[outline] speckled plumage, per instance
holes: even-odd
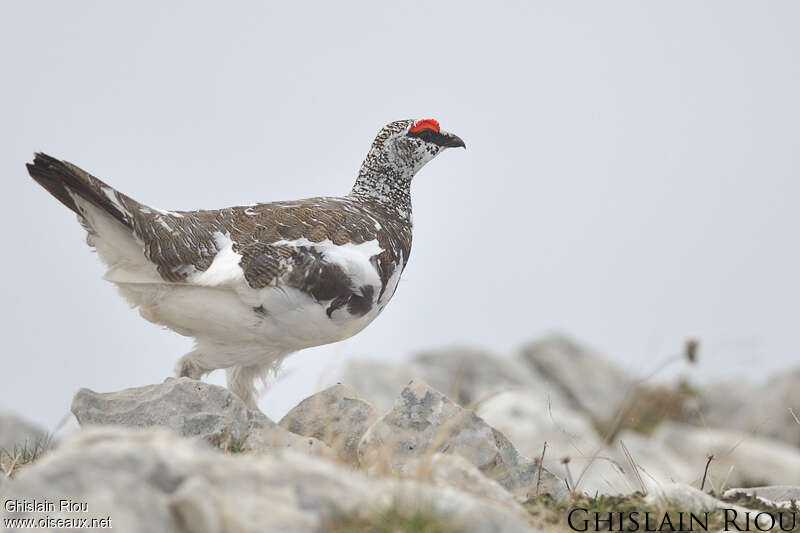
[[[360,170],[352,191],[345,197],[327,197],[198,211],[164,211],[143,205],[72,164],[39,153],[28,167],[31,176],[76,214],[87,232],[87,240],[108,267],[105,278],[117,284],[123,296],[147,319],[196,339],[196,348],[180,360],[177,373],[197,378],[214,369],[226,368],[229,386],[251,407],[256,407],[254,379],[277,367],[286,355],[299,349],[341,340],[358,332],[377,316],[392,296],[410,254],[412,238],[410,183],[417,171],[446,147],[464,145],[459,138],[424,123],[411,133],[413,120],[391,122],[379,132]]]

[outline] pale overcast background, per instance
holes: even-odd
[[[701,365],[691,371],[696,380],[732,376],[755,381],[798,362],[800,107],[800,2],[765,2],[381,2],[43,2],[27,0],[0,3],[0,170],[2,177],[2,352],[0,405],[51,427],[68,411],[73,391],[83,386],[102,391],[160,382],[191,341],[144,321],[119,298],[114,287],[100,279],[103,267],[83,243],[84,234],[73,215],[31,180],[23,167],[36,149],[72,161],[142,202],[169,209],[214,208],[237,204],[346,193],[376,131],[389,120],[432,116],[465,140],[469,149],[446,152],[418,175],[413,188],[415,231],[412,258],[392,303],[370,327],[347,342],[302,352],[288,359],[287,376],[262,399],[262,408],[276,419],[354,355],[399,360],[420,349],[470,343],[504,353],[550,330],[565,331],[636,371],[650,369],[692,334],[703,340]]]

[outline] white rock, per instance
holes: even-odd
[[[493,427],[507,436],[518,450],[529,457],[540,457],[544,441],[548,443],[544,461],[545,467],[563,478],[567,476],[562,459],[569,457],[570,475],[579,490],[588,494],[623,494],[644,489],[649,490],[667,484],[692,481],[697,473],[695,466],[689,464],[662,442],[631,431],[622,431],[610,445],[606,446],[594,430],[589,418],[566,405],[553,402],[549,396],[532,390],[513,390],[496,395],[479,406],[477,414]],[[624,442],[639,471],[638,477],[621,448],[620,441]]]
[[[584,468],[589,467],[579,485],[579,489],[590,494],[630,492],[631,488],[614,464],[608,462],[604,444],[596,434],[587,416],[569,407],[557,396],[555,405],[550,396],[534,390],[514,390],[498,394],[479,406],[477,413],[490,425],[504,434],[520,452],[529,457],[541,458],[544,442],[548,444],[543,457],[545,468],[565,479],[572,477],[572,483],[576,483]],[[591,458],[598,452],[600,456],[592,462]],[[566,458],[570,459],[568,467],[562,461]]]
[[[730,497],[739,494],[753,495],[778,505],[794,502],[800,502],[800,486],[782,485],[776,486],[769,486],[742,488],[735,488],[725,491],[724,497]]]
[[[224,454],[160,428],[138,430],[116,427],[96,427],[69,435],[56,450],[20,474],[4,496],[11,499],[31,499],[56,501],[66,498],[88,503],[88,513],[12,513],[0,508],[0,518],[40,517],[46,514],[54,518],[94,517],[111,516],[113,529],[132,532],[172,531],[193,532],[320,531],[331,516],[356,510],[371,514],[391,505],[412,509],[429,509],[465,531],[485,532],[496,531],[527,532],[536,530],[510,507],[475,497],[450,487],[440,488],[409,480],[376,480],[346,469],[324,459],[288,452],[275,455]]]
[[[687,462],[663,442],[632,431],[623,431],[616,438],[614,443],[609,447],[608,454],[613,457],[624,467],[628,484],[637,490],[641,490],[640,479],[647,491],[656,490],[660,487],[677,483],[689,483],[696,477],[697,471],[696,466]],[[639,473],[638,477],[634,474],[633,469],[625,455],[621,443],[625,445],[633,460]]]
[[[184,437],[196,437],[223,448],[263,452],[279,450],[288,447],[301,452],[326,455],[332,453],[326,445],[316,440],[289,433],[258,411],[249,411],[241,400],[226,388],[183,377],[179,378],[167,378],[163,383],[128,389],[117,392],[99,393],[86,389],[80,389],[73,399],[72,411],[81,425],[115,425],[136,428],[159,426],[166,427]]]
[[[552,470],[556,469],[564,457],[576,458],[590,456],[597,448],[602,446],[602,442],[595,432],[589,419],[581,413],[572,409],[559,397],[554,399],[548,394],[538,390],[517,389],[497,394],[478,406],[475,412],[490,425],[504,434],[521,453],[530,457],[540,457],[545,442],[547,442],[544,463],[547,468]]]
[[[634,432],[623,431],[614,442],[600,448],[590,449],[589,454],[571,455],[569,465],[573,483],[578,491],[589,495],[602,494],[620,495],[638,491],[649,492],[677,482],[684,482],[692,479],[694,470],[664,444]],[[566,465],[552,465],[553,472],[566,478]],[[621,442],[625,445],[630,455],[630,459],[625,455]]]
[[[127,427],[144,427],[159,426],[168,427],[182,436],[196,436],[210,441],[219,440],[228,435],[237,440],[245,440],[249,431],[248,411],[244,404],[225,388],[185,377],[181,378],[167,378],[163,383],[127,389],[118,392],[98,393],[84,388],[79,390],[73,398],[71,410],[81,425],[119,425]]]
[[[524,346],[519,353],[518,358],[560,389],[566,398],[573,402],[573,407],[590,415],[593,419],[603,422],[609,422],[615,418],[628,393],[634,385],[634,378],[613,362],[561,335],[552,335]]]
[[[190,470],[189,464],[193,455],[201,452],[201,443],[182,440],[166,429],[147,432],[114,428],[98,428],[69,435],[51,452],[29,467],[20,471],[4,496],[10,499],[58,502],[63,499],[85,502],[89,505],[89,513],[61,513],[56,507],[56,512],[38,513],[21,513],[0,509],[2,518],[44,517],[61,518],[91,517],[96,518],[112,516],[112,528],[127,531],[165,531],[172,520],[168,502],[164,495],[175,490]]]
[[[473,465],[461,456],[451,454],[435,453],[411,461],[404,470],[404,474],[408,478],[426,482],[442,487],[451,487],[467,492],[484,499],[488,499],[513,508],[523,516],[527,515],[525,511],[519,504],[510,492],[506,490],[497,482],[486,477]]]
[[[696,400],[695,412],[690,421],[705,426],[734,429],[750,434],[777,439],[800,448],[800,368],[791,371],[781,373],[772,377],[762,384],[754,385],[738,382],[723,382],[710,385],[701,392],[701,397]]]
[[[494,480],[517,497],[524,500],[534,495],[539,469],[530,459],[519,454],[509,440],[501,433],[490,426],[472,411],[458,406],[440,393],[421,381],[415,380],[408,384],[395,402],[394,408],[369,428],[359,445],[358,453],[361,466],[373,472],[405,474],[416,458],[437,452],[443,452],[461,455],[488,477]],[[543,468],[541,474],[541,491],[560,494],[565,490],[561,481]]]
[[[357,449],[358,443],[369,426],[377,420],[377,413],[372,405],[358,397],[354,391],[340,383],[307,398],[291,410],[280,420],[280,426],[293,433],[319,439],[331,447],[343,462],[353,465],[358,465]]]
[[[753,531],[777,531],[779,527],[774,527],[776,523],[768,514],[719,500],[691,486],[683,484],[671,484],[660,487],[647,496],[647,500],[652,504],[661,503],[679,508],[683,513],[724,513],[723,519],[733,521],[725,530],[737,531],[741,527],[746,527],[747,520],[749,520],[749,529]]]
[[[269,453],[288,450],[309,455],[333,458],[337,454],[323,442],[313,437],[298,435],[286,430],[261,413],[254,411],[249,411],[249,428],[247,437],[244,442],[244,451],[258,453]]]
[[[714,458],[710,466],[707,486],[713,487],[718,491],[724,487],[793,484],[800,478],[800,449],[776,440],[753,436],[736,431],[707,428],[700,428],[680,423],[666,422],[657,428],[652,438],[656,442],[661,442],[696,470],[692,483],[699,485],[708,456],[713,454]]]
[[[383,506],[391,505],[391,500],[405,509],[432,509],[457,531],[481,533],[494,533],[498,532],[519,533],[525,532],[532,533],[541,531],[531,523],[529,516],[522,517],[514,510],[505,505],[499,505],[484,499],[479,499],[452,487],[433,487],[408,480],[396,482],[383,482],[385,487],[369,505],[374,506],[379,503]]]
[[[647,502],[655,504],[661,502],[665,502],[670,505],[679,507],[681,511],[700,513],[708,511],[709,512],[722,509],[730,509],[735,511],[740,516],[748,512],[754,513],[746,508],[721,501],[689,485],[676,483],[672,484],[664,485],[647,496]],[[759,521],[759,525],[763,524]]]

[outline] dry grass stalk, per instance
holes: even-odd
[[[11,451],[4,449],[0,449],[0,469],[7,477],[12,478],[20,468],[32,464],[50,449],[52,444],[52,435],[50,434],[34,442],[26,442],[21,445],[15,445]]]
[[[686,341],[685,346],[685,354],[687,361],[691,364],[697,363],[698,356],[699,340],[695,338],[691,338]]]
[[[796,413],[795,413],[794,409],[790,407],[788,410],[791,415],[797,424],[800,425],[800,419]]]
[[[704,489],[705,484],[710,465],[713,459],[714,459],[714,455],[710,454],[707,458],[707,463],[706,463],[701,483],[700,490],[703,491]]]
[[[565,482],[569,491],[574,492],[576,487],[572,477],[571,472],[569,468],[570,458],[565,456],[561,461],[564,466],[566,474],[565,478]]]
[[[646,496],[648,493],[647,489],[639,472],[639,470],[630,452],[624,442],[620,439],[619,444],[635,475],[639,484],[641,491]]]
[[[541,479],[541,474],[544,464],[543,462],[547,446],[546,440],[543,445],[542,452],[538,465],[537,478],[535,493],[537,497],[539,494]]]
[[[731,465],[726,476],[723,481],[720,487],[719,493],[724,495],[725,488],[727,485],[731,475],[735,469],[735,465]]]

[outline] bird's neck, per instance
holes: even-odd
[[[403,218],[411,219],[411,183],[414,173],[406,172],[390,164],[376,165],[368,158],[361,167],[356,181],[349,196],[359,199],[380,204],[387,209],[396,212]]]

